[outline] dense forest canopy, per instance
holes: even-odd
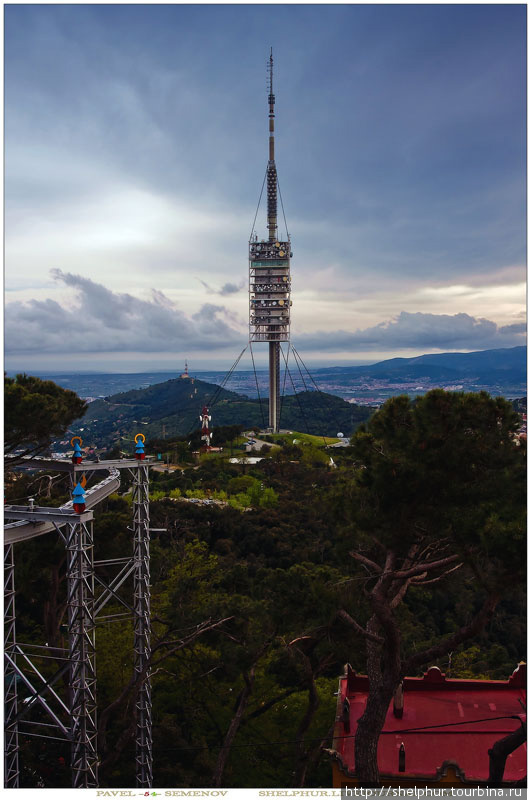
[[[88,405],[72,391],[61,387],[51,381],[44,381],[38,378],[19,373],[15,378],[4,376],[4,454],[14,459],[15,450],[19,462],[22,455],[38,455],[47,449],[52,439],[62,437],[73,421],[83,416]]]
[[[507,402],[482,395],[450,394],[440,391],[414,402],[405,397],[393,398],[354,435],[350,447],[331,450],[302,440],[273,448],[255,465],[234,465],[222,454],[204,454],[196,464],[183,437],[160,439],[160,427],[147,442],[150,454],[163,443],[174,452],[172,468],[151,469],[151,573],[155,663],[153,680],[154,784],[161,787],[216,786],[330,786],[331,767],[322,749],[328,745],[335,714],[337,680],[346,661],[362,674],[367,671],[366,632],[393,645],[394,659],[382,660],[373,685],[380,692],[373,709],[401,673],[420,674],[425,663],[438,664],[449,676],[507,678],[525,653],[524,590],[522,574],[525,446],[514,434],[519,421]],[[134,786],[134,742],[128,733],[133,689],[128,690],[132,667],[132,621],[121,620],[97,626],[98,699],[100,728],[101,786]],[[17,623],[22,640],[47,645],[52,659],[42,659],[42,674],[53,672],[55,648],[65,646],[65,549],[58,536],[48,535],[16,546]],[[131,551],[131,498],[125,478],[119,493],[102,502],[95,514],[95,560],[123,557]],[[69,748],[63,743],[21,738],[22,785],[68,786]],[[68,481],[19,472],[7,476],[6,501],[40,492],[39,504],[57,505],[69,498]],[[218,436],[226,442],[237,440],[242,429],[228,425]],[[446,644],[454,636],[451,659]],[[391,605],[389,625],[384,604]]]

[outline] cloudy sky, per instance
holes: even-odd
[[[441,351],[509,347],[525,343],[525,61],[526,5],[268,5],[5,5],[5,145],[6,267],[5,344],[7,369],[136,371],[180,368],[185,357],[197,368],[228,368],[247,341],[247,246],[267,161],[266,61],[272,45],[275,59],[277,169],[293,250],[292,339],[309,364],[319,366]],[[265,208],[260,208],[256,229],[266,237]]]

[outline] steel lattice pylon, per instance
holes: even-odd
[[[150,557],[149,504],[149,487],[148,466],[139,461],[138,467],[131,471],[133,475],[134,554],[134,666],[136,679],[140,682],[136,703],[137,728],[136,743],[136,787],[151,787],[153,775],[152,768],[152,711],[150,665],[151,652],[150,583]]]
[[[17,675],[12,663],[15,659],[16,638],[15,617],[14,553],[14,546],[11,544],[4,547],[4,671],[5,693],[4,721],[5,729],[5,740],[4,783],[7,788],[15,788],[19,786],[18,735],[17,704]]]
[[[136,710],[136,780],[139,787],[150,787],[152,782],[152,741],[150,664],[151,648],[149,541],[149,461],[126,459],[104,463],[94,462],[74,466],[66,461],[34,458],[26,461],[27,467],[56,468],[70,472],[73,486],[76,473],[128,469],[133,477],[134,544],[132,557],[97,562],[98,568],[119,564],[120,572],[109,583],[95,572],[92,510],[73,514],[71,507],[4,506],[5,519],[18,520],[17,525],[28,523],[29,532],[17,528],[13,541],[23,541],[36,535],[34,526],[44,524],[59,534],[66,547],[67,561],[66,569],[69,648],[59,660],[63,662],[52,677],[45,678],[37,663],[49,646],[25,645],[18,641],[16,630],[14,564],[14,543],[10,542],[5,546],[4,569],[5,747],[5,787],[19,787],[19,735],[41,736],[71,742],[72,787],[77,788],[93,788],[98,786],[95,638],[95,623],[104,620],[100,613],[111,598],[119,600],[134,618],[134,669],[137,689]],[[27,724],[40,726],[41,734],[23,730],[20,726],[32,709],[38,707],[49,721]],[[110,476],[88,492],[100,501],[115,489]],[[134,597],[132,604],[119,596],[118,591],[132,574]],[[54,686],[68,672],[68,697],[64,700]],[[17,704],[17,685],[19,681],[30,694],[23,704]],[[45,735],[44,728],[54,728],[54,736]],[[103,590],[95,597],[95,580]]]
[[[93,788],[98,786],[97,766],[96,683],[95,656],[94,586],[93,530],[91,522],[66,526],[69,648],[70,673],[69,682],[72,749],[71,765],[72,773],[72,787],[77,788]]]
[[[22,520],[30,518],[35,525],[48,520],[56,529],[66,546],[67,560],[66,570],[69,648],[66,664],[59,668],[53,676],[44,677],[37,664],[40,655],[33,655],[28,649],[46,650],[47,646],[23,645],[18,641],[16,630],[14,566],[14,543],[6,544],[4,561],[5,641],[4,657],[6,668],[5,770],[5,785],[14,788],[19,787],[18,741],[20,726],[32,709],[38,707],[47,714],[49,722],[29,723],[46,729],[55,728],[61,739],[71,742],[72,785],[76,788],[97,787],[94,613],[94,582],[92,512],[76,514],[65,510],[51,508],[5,506],[6,518]],[[55,689],[54,685],[68,668],[68,695],[66,704]],[[17,681],[21,681],[30,693],[24,704],[18,705],[16,694]],[[42,737],[57,739],[48,735],[43,732]],[[32,732],[24,732],[24,735],[39,735]],[[68,722],[64,723],[61,718],[66,715]]]

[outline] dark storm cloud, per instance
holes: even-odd
[[[228,282],[223,285],[218,293],[222,296],[233,294],[239,292],[245,285],[245,281],[243,281],[238,284]]]
[[[458,349],[505,346],[522,343],[523,332],[509,324],[518,319],[525,303],[512,297],[504,304],[488,295],[468,304],[464,295],[421,295],[421,287],[495,285],[503,271],[522,268],[526,254],[526,114],[526,4],[242,4],[47,4],[11,4],[5,8],[5,135],[6,289],[23,286],[19,299],[39,287],[51,264],[71,264],[94,280],[57,274],[78,296],[75,308],[66,309],[49,299],[12,303],[6,311],[6,342],[12,352],[51,353],[151,349],[171,353],[176,341],[210,349],[218,359],[221,347],[246,335],[231,306],[244,307],[243,297],[238,297],[247,241],[267,161],[267,109],[264,65],[275,29],[276,155],[282,192],[294,245],[294,326],[300,307],[308,330],[343,326],[346,330],[298,337],[326,355],[334,350]],[[195,275],[201,275],[209,303],[192,318],[155,290],[148,301],[121,292],[124,286],[137,295],[149,274],[149,285],[168,286],[168,273],[175,289],[188,292]],[[404,314],[383,324],[357,331],[347,322],[350,302],[360,294],[352,286],[362,286],[369,325],[405,307],[444,314]],[[326,318],[299,288],[318,295],[324,276],[329,278]],[[257,210],[256,232],[266,234],[264,201]]]
[[[300,345],[312,350],[345,351],[372,351],[409,349],[426,350],[430,349],[451,350],[469,350],[511,347],[526,344],[526,325],[522,323],[499,327],[495,322],[482,318],[475,318],[465,313],[460,313],[453,315],[421,313],[410,313],[403,311],[396,318],[366,329],[353,332],[343,331],[316,333],[297,337]]]
[[[326,219],[326,257],[347,269],[354,251],[362,268],[384,275],[398,270],[419,280],[465,272],[481,274],[525,259],[525,5],[312,5],[243,6],[145,5],[6,5],[6,209],[11,220],[21,206],[35,210],[70,204],[83,193],[124,178],[149,191],[200,203],[221,201],[241,217],[242,209],[251,220],[266,161],[264,62],[270,43],[264,21],[273,22],[276,32],[278,164],[289,217],[309,228]],[[227,48],[227,40],[238,41],[238,48]]]
[[[203,286],[209,294],[217,294],[221,296],[225,296],[233,294],[239,292],[245,286],[246,282],[244,279],[237,284],[229,282],[225,283],[220,289],[216,289],[203,280],[198,278],[199,281]]]
[[[76,291],[76,302],[69,310],[52,300],[33,300],[8,304],[5,311],[5,332],[6,352],[14,355],[39,351],[45,353],[70,353],[127,351],[150,352],[170,352],[182,347],[218,349],[241,340],[241,333],[232,326],[233,316],[221,305],[205,304],[194,316],[188,317],[160,291],[153,289],[151,300],[143,300],[126,293],[116,293],[97,283],[78,275],[53,269],[53,277]]]

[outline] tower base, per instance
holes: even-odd
[[[278,432],[279,415],[280,383],[280,342],[269,342],[269,426],[274,434]]]

